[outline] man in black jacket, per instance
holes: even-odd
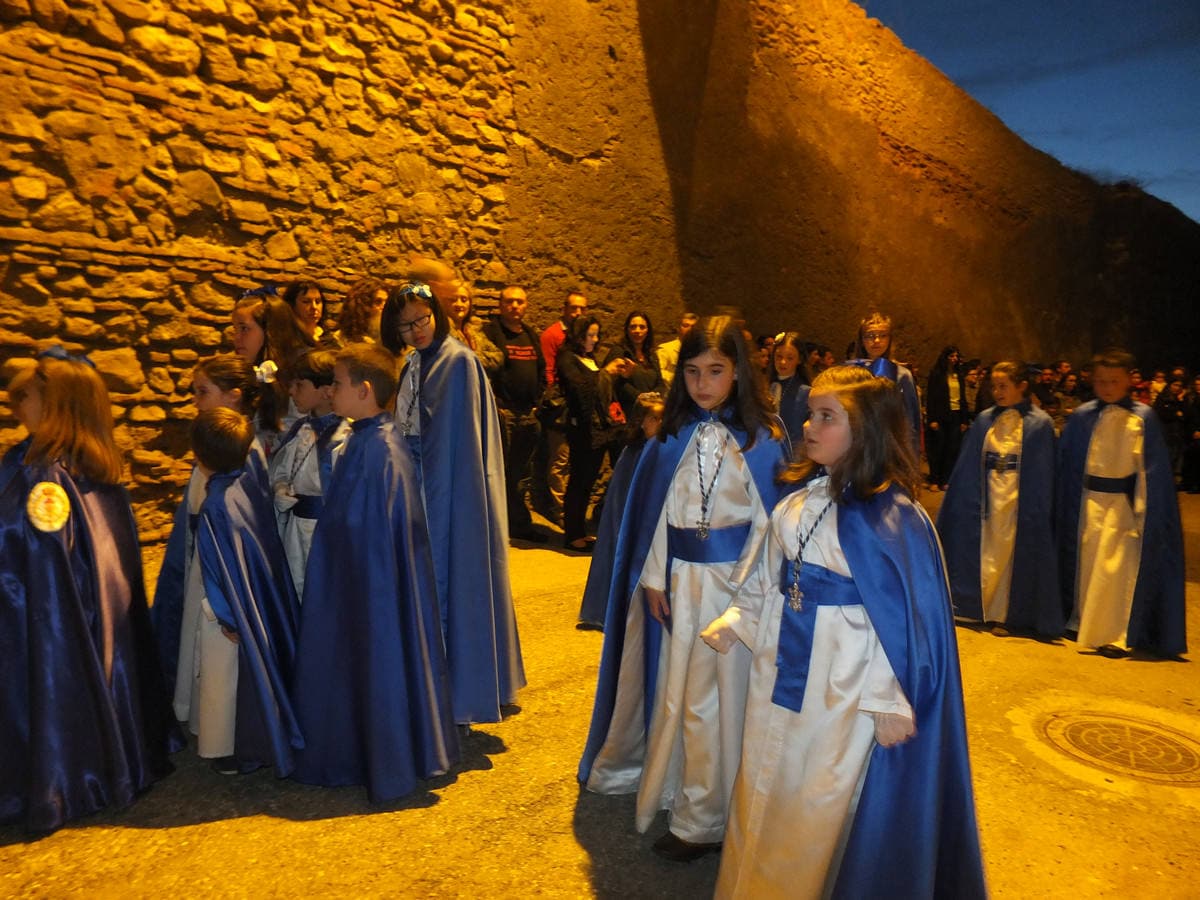
[[[502,291],[498,316],[484,326],[484,334],[504,352],[504,363],[491,379],[503,427],[508,517],[511,538],[545,544],[547,536],[534,528],[521,485],[539,440],[540,428],[536,412],[546,386],[546,366],[537,332],[523,321],[527,306],[527,295],[523,288],[511,284]]]

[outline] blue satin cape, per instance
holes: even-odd
[[[455,338],[449,337],[420,352],[420,435],[408,438],[419,465],[450,677],[455,722],[500,722],[502,705],[515,702],[517,691],[526,684],[509,578],[506,491],[500,420],[489,381],[477,356]]]
[[[1128,646],[1166,658],[1186,653],[1185,576],[1182,531],[1172,467],[1160,424],[1151,407],[1134,401],[1130,410],[1144,421],[1143,451],[1146,483],[1146,512],[1139,568],[1127,632]],[[1078,407],[1068,419],[1059,443],[1057,504],[1060,589],[1064,615],[1070,617],[1074,608],[1078,559],[1079,521],[1088,448],[1103,404],[1096,399]]]
[[[949,594],[935,531],[927,516],[901,492],[892,488],[866,501],[849,501],[838,508],[838,533],[841,546],[871,621],[894,672],[914,711],[916,737],[891,748],[874,746],[834,889],[834,897],[976,898],[986,896],[967,745],[960,672]]]
[[[650,440],[643,450],[633,476],[616,540],[611,583],[604,625],[604,639],[591,725],[578,772],[579,782],[586,783],[596,756],[605,743],[614,710],[629,604],[639,584],[651,543],[677,467],[700,420],[696,418],[664,440]],[[752,448],[742,453],[763,505],[769,513],[782,494],[775,480],[783,465],[787,462],[784,443],[773,438],[766,429],[761,429]],[[648,728],[652,711],[662,637],[662,625],[646,613],[645,625],[644,727]],[[725,423],[740,447],[746,443],[746,434]]]
[[[582,601],[579,616],[581,623],[604,624],[611,586],[617,538],[633,475],[646,441],[640,440],[622,451],[613,469],[607,489]]]
[[[808,398],[812,387],[800,382],[799,376],[794,375],[781,383],[781,388],[778,412],[793,448],[803,445],[804,438],[803,427],[809,415]]]
[[[239,634],[235,757],[243,769],[272,764],[282,778],[293,770],[293,750],[305,746],[289,696],[299,625],[299,604],[275,522],[275,512],[271,496],[264,491],[257,472],[245,469],[236,473],[211,475],[196,527],[196,543],[206,597],[218,621]]]
[[[121,808],[173,769],[166,756],[183,745],[155,653],[145,595],[139,543],[125,488],[73,479],[61,466],[26,466],[20,462],[26,445],[17,445],[0,468],[0,823],[21,823],[30,830],[45,831],[106,807]],[[59,530],[47,533],[32,526],[26,514],[26,502],[32,488],[42,481],[61,486],[69,501],[69,518]]]
[[[1054,539],[1054,506],[1055,437],[1051,418],[1026,400],[1015,407],[1023,417],[1022,440],[1018,473],[1018,508],[1013,567],[1006,623],[1009,627],[1050,637],[1061,636],[1065,624],[1059,594],[1057,557]],[[996,418],[1006,409],[994,406],[981,413],[969,429],[952,473],[937,520],[937,529],[942,541],[955,612],[965,618],[982,621],[981,544],[983,505],[987,484],[984,466],[984,448],[987,435]]]
[[[387,414],[355,421],[333,474],[308,561],[293,696],[306,747],[297,754],[296,780],[327,786],[365,784],[372,802],[388,802],[413,791],[419,779],[443,773],[459,758],[459,748],[452,715],[428,535],[414,465],[408,446]]]

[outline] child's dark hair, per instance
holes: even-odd
[[[244,415],[225,407],[218,407],[198,414],[191,427],[191,445],[197,461],[211,472],[222,473],[236,472],[244,466],[254,438],[253,426]]]
[[[336,354],[330,351],[320,350],[313,350],[302,353],[291,366],[291,376],[293,380],[308,380],[316,387],[329,386],[333,383],[334,369],[337,358]]]
[[[1122,348],[1110,347],[1094,355],[1091,363],[1093,368],[1100,367],[1121,369],[1128,373],[1137,367],[1136,359],[1132,354]]]
[[[731,413],[732,425],[747,432],[747,441],[741,449],[745,451],[754,446],[759,428],[767,428],[777,440],[782,434],[778,420],[771,412],[772,407],[764,380],[754,367],[740,325],[730,316],[702,317],[682,340],[675,377],[665,402],[660,440],[675,434],[696,415],[696,408],[686,387],[686,368],[690,360],[710,350],[734,361],[735,380],[725,406]]]
[[[241,391],[241,412],[248,416],[254,416],[258,410],[261,397],[263,393],[254,367],[235,354],[231,353],[210,357],[196,364],[193,375],[203,374],[224,393],[237,389]]]
[[[861,321],[851,350],[852,358],[865,359],[870,355],[866,352],[864,336],[868,328],[886,328],[889,334],[888,345],[882,356],[889,359],[892,357],[893,342],[891,317],[877,310],[871,310]]]
[[[843,365],[830,367],[815,377],[809,404],[822,393],[833,393],[847,412],[851,435],[850,446],[842,460],[829,471],[832,496],[840,503],[845,501],[847,490],[857,499],[866,499],[895,485],[911,497],[916,496],[920,478],[918,467],[911,445],[909,425],[898,388],[889,379],[873,376],[867,368]],[[820,466],[811,460],[803,459],[790,465],[779,480],[788,483],[803,482],[813,477]]]
[[[995,363],[991,368],[991,375],[1004,374],[1016,388],[1024,382],[1025,388],[1022,395],[1028,397],[1031,383],[1030,370],[1026,364],[1011,360],[1005,360]]]
[[[374,393],[376,404],[382,409],[388,409],[394,401],[398,385],[397,360],[390,351],[376,344],[358,343],[346,346],[336,353],[335,363],[345,366],[352,384],[370,383]]]
[[[815,348],[814,344],[802,341],[798,332],[789,331],[777,335],[775,339],[774,350],[769,364],[772,380],[778,380],[778,374],[775,367],[774,355],[782,346],[792,346],[797,352],[799,359],[794,377],[798,378],[798,384],[810,384],[811,380],[806,363],[808,353],[810,348]]]

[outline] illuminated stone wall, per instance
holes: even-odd
[[[864,309],[877,303],[896,317],[902,354],[927,368],[945,341],[982,356],[1064,354],[1081,360],[1094,345],[1115,337],[1144,352],[1194,352],[1200,227],[1139,191],[1101,187],[1028,146],[847,0],[471,0],[0,0],[0,355],[23,355],[56,339],[91,353],[108,377],[146,537],[159,537],[171,502],[162,489],[181,480],[190,366],[220,348],[234,297],[247,286],[307,274],[336,298],[359,274],[398,275],[412,252],[445,258],[473,283],[485,312],[508,280],[528,285],[534,322],[549,325],[569,288],[583,288],[612,331],[629,309],[647,308],[664,338],[684,304],[704,313],[723,303],[743,306],[755,331],[795,328],[842,351]],[[0,448],[20,433],[0,418]]]

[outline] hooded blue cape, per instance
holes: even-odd
[[[1128,408],[1144,422],[1143,448],[1146,485],[1146,512],[1139,567],[1127,633],[1128,645],[1164,658],[1186,653],[1185,582],[1182,530],[1171,461],[1158,419],[1150,407],[1133,401]],[[1091,438],[1104,404],[1099,399],[1080,405],[1068,419],[1058,447],[1058,534],[1060,586],[1064,615],[1070,617],[1074,607],[1078,564],[1079,527],[1087,454]]]
[[[578,770],[578,780],[587,783],[594,760],[606,741],[615,705],[621,660],[624,649],[626,620],[630,602],[639,583],[652,540],[678,465],[700,420],[696,418],[663,440],[650,440],[643,450],[634,473],[616,541],[609,596],[604,624],[604,638],[598,682],[589,734]],[[774,480],[786,460],[784,445],[761,428],[752,447],[742,453],[763,505],[769,514],[782,493]],[[662,625],[647,614],[645,621],[644,727],[648,727],[652,711],[662,637]],[[748,435],[725,422],[740,447],[745,444]]]
[[[237,708],[234,755],[243,769],[272,764],[282,778],[293,770],[293,750],[305,746],[288,693],[295,661],[300,608],[277,529],[272,499],[263,489],[257,472],[244,469],[237,473],[211,475],[196,527],[196,542],[206,597],[218,621],[238,634]]]
[[[408,438],[418,462],[431,543],[436,586],[450,677],[455,722],[500,722],[502,705],[515,702],[517,691],[526,684],[508,573],[508,534],[505,475],[500,422],[492,390],[479,358],[456,339],[449,337],[420,351],[420,435]]]
[[[307,565],[293,696],[306,747],[297,754],[296,780],[328,786],[365,784],[372,802],[387,802],[413,791],[419,779],[443,773],[458,759],[459,749],[452,715],[427,528],[413,461],[407,445],[387,414],[353,422],[343,453],[333,473]]]
[[[837,535],[873,626],[915,716],[916,736],[892,748],[874,746],[834,890],[834,897],[977,898],[986,895],[970,771],[956,640],[942,559],[933,525],[920,508],[894,487],[865,501],[853,500],[839,507]]]
[[[106,807],[121,808],[173,769],[166,756],[183,746],[156,656],[146,602],[139,543],[125,488],[73,479],[61,466],[27,466],[20,462],[27,445],[17,445],[0,466],[0,823],[20,822],[31,830],[50,830]],[[62,489],[69,501],[69,516],[58,530],[44,532],[31,524],[25,505],[32,489],[43,481]]]
[[[801,383],[799,376],[795,375],[782,382],[778,413],[792,446],[802,445],[804,440],[803,427],[809,415],[808,398],[812,388],[808,385]]]
[[[1006,624],[1012,628],[1057,638],[1065,625],[1059,593],[1053,514],[1055,447],[1053,424],[1049,416],[1026,401],[1015,406],[1024,419],[1018,476],[1019,495],[1015,551]],[[980,560],[983,508],[987,484],[984,466],[984,446],[987,435],[996,418],[1006,409],[993,406],[979,415],[969,430],[952,473],[936,523],[942,541],[955,612],[966,619],[983,619]]]

